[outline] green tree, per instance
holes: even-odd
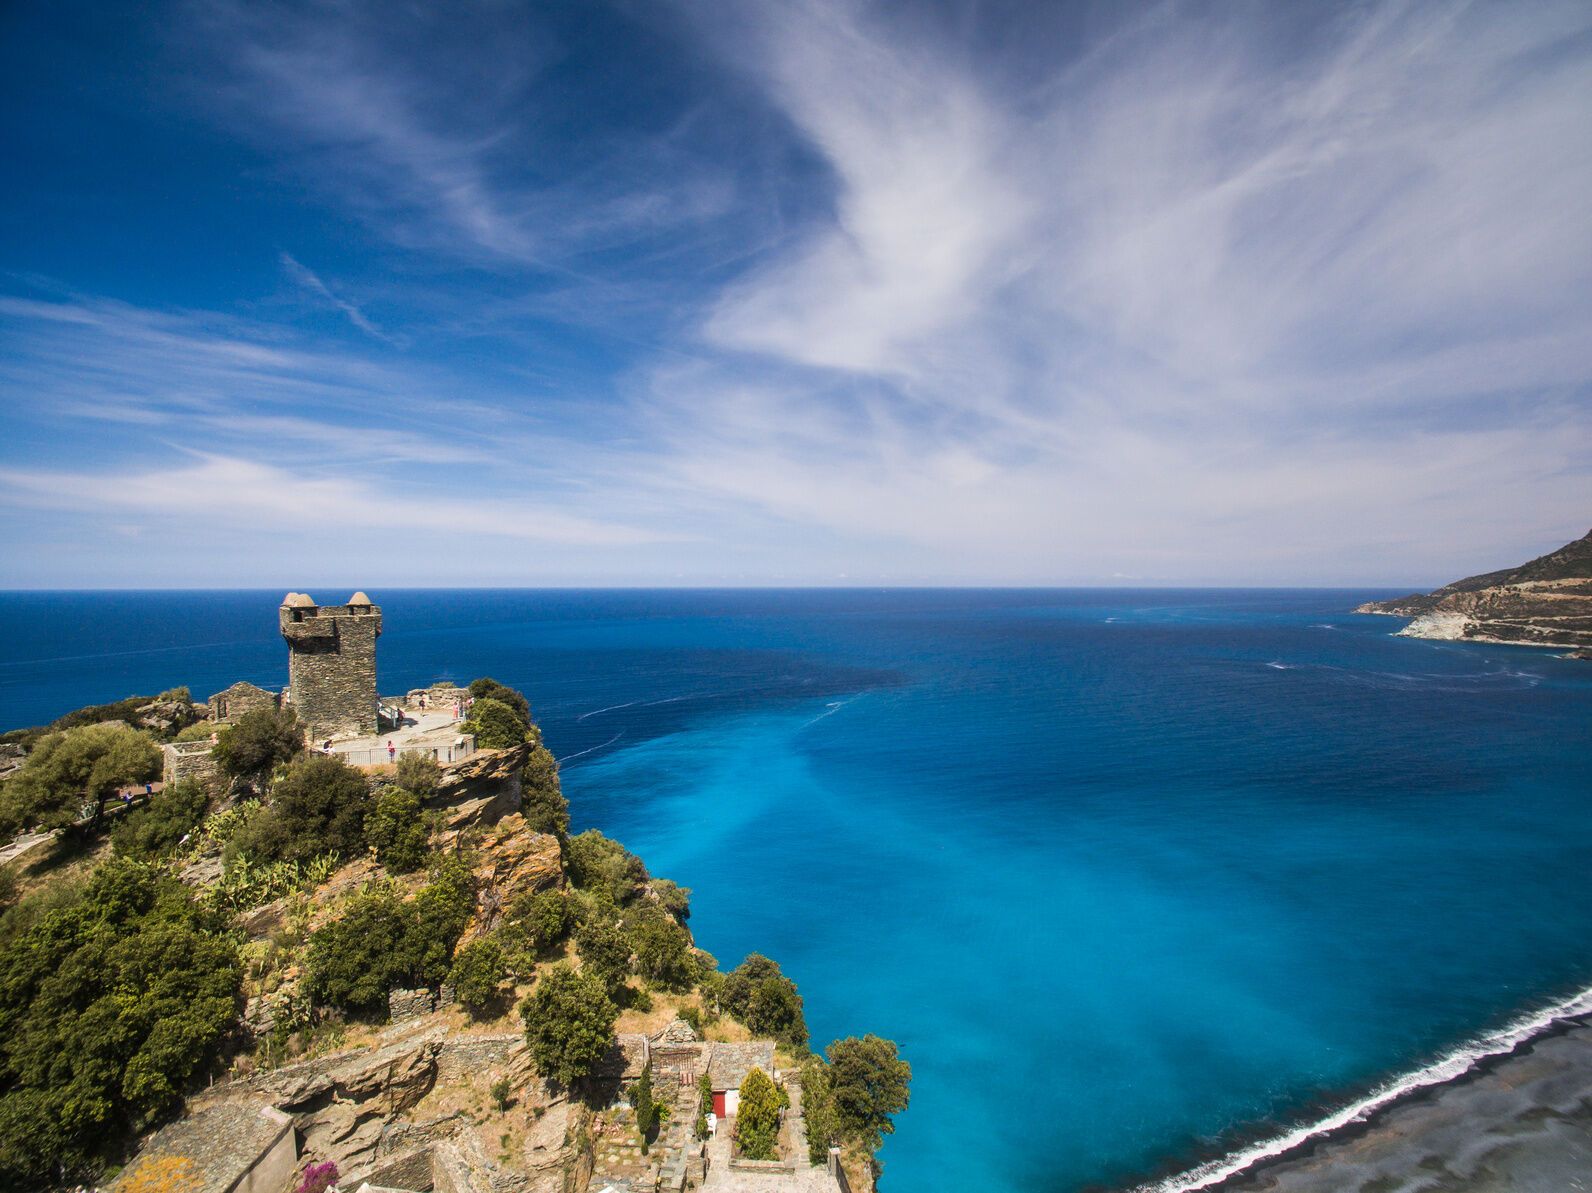
[[[496,940],[489,936],[480,938],[458,949],[455,955],[449,978],[459,1002],[473,1015],[481,1015],[493,1008],[501,997],[507,973],[502,951]]]
[[[415,928],[410,947],[412,961],[411,972],[414,979],[432,986],[439,985],[447,975],[452,962],[457,941],[475,914],[475,879],[468,866],[459,857],[449,857],[438,862],[431,875],[431,881],[417,895],[414,901]]]
[[[873,1151],[881,1145],[883,1136],[894,1132],[893,1116],[907,1108],[910,1097],[911,1067],[898,1056],[897,1045],[893,1041],[870,1034],[860,1038],[850,1037],[833,1042],[827,1051],[835,1116],[842,1135],[857,1140]]]
[[[656,1097],[652,1082],[650,1059],[644,1066],[641,1075],[629,1090],[629,1101],[634,1111],[636,1126],[640,1137],[642,1154],[647,1155],[660,1123],[667,1116],[668,1106]]]
[[[91,1177],[97,1161],[117,1151],[128,1137],[178,1102],[184,1085],[209,1062],[237,1016],[241,972],[234,949],[215,922],[198,910],[181,883],[142,863],[118,859],[102,864],[88,884],[0,946],[0,1188],[38,1188],[73,1177]]]
[[[632,944],[615,920],[602,914],[596,914],[589,917],[576,933],[575,940],[577,951],[583,964],[583,971],[597,975],[610,995],[623,986],[631,970]]]
[[[377,792],[365,817],[364,828],[365,840],[375,853],[377,860],[394,873],[410,873],[425,864],[429,846],[430,826],[417,794],[401,788],[387,787]]]
[[[160,775],[161,753],[147,735],[118,722],[82,726],[47,735],[37,743],[22,767],[5,785],[5,818],[11,822],[6,829],[40,822],[47,827],[62,827],[77,821],[85,805],[91,806],[90,832],[99,829],[106,801],[122,786],[145,783]]]
[[[435,794],[441,779],[441,768],[435,759],[427,755],[416,753],[408,753],[398,756],[395,772],[396,786],[413,793],[422,803]]]
[[[553,834],[562,842],[567,842],[569,825],[569,805],[561,790],[557,761],[545,746],[539,744],[531,751],[522,773],[522,812],[529,827],[536,831]]]
[[[468,690],[475,699],[477,709],[482,700],[488,699],[496,701],[509,707],[524,730],[529,730],[531,726],[531,715],[528,701],[522,693],[488,677],[482,677],[471,682]]]
[[[229,852],[242,852],[257,861],[305,861],[330,851],[344,857],[357,855],[364,847],[364,822],[371,796],[364,774],[334,756],[310,753],[293,762],[272,787],[270,800],[244,824],[230,844]]]
[[[303,751],[304,739],[303,732],[291,708],[258,708],[245,713],[233,724],[219,731],[218,742],[213,752],[221,768],[229,775],[258,787],[267,779],[278,765],[288,762]]]
[[[630,913],[626,920],[626,931],[635,956],[637,972],[649,981],[664,988],[677,991],[690,990],[697,973],[689,933],[662,909],[651,904]]]
[[[776,963],[761,954],[750,954],[737,968],[724,976],[720,996],[722,1007],[758,1035],[770,1036],[798,1048],[805,1047],[808,1036],[804,1018],[803,1003],[795,983],[783,975]]]
[[[740,1086],[739,1105],[736,1115],[735,1137],[745,1158],[753,1160],[778,1160],[777,1143],[781,1112],[790,1104],[787,1093],[759,1068],[753,1066]]]
[[[599,978],[559,963],[543,974],[531,994],[520,1004],[520,1014],[525,1026],[527,1045],[537,1069],[544,1077],[568,1088],[588,1076],[615,1044],[614,1026],[618,1013]]]
[[[561,891],[545,891],[518,897],[510,904],[498,932],[509,969],[520,976],[529,976],[538,957],[544,955],[568,937],[572,922],[570,898]]]
[[[121,819],[111,834],[112,845],[119,855],[134,858],[151,858],[171,853],[202,822],[209,805],[209,794],[201,784],[191,781],[183,781],[166,788],[154,796],[148,804],[132,811]]]
[[[582,833],[568,841],[565,860],[572,881],[576,887],[601,894],[621,906],[633,900],[649,877],[642,860],[618,843],[594,829]]]
[[[384,1008],[388,992],[405,984],[412,966],[411,941],[415,916],[391,889],[380,888],[356,896],[342,916],[320,927],[310,936],[306,968],[306,990],[316,1001],[348,1009],[369,1010]]]
[[[689,902],[690,888],[683,887],[668,879],[652,879],[650,885],[659,905],[678,921],[683,924],[690,918]]]
[[[712,1108],[712,1081],[709,1073],[705,1069],[699,1077],[698,1092],[698,1111],[695,1126],[695,1137],[699,1140],[706,1140],[709,1134],[708,1115]]]
[[[836,1112],[828,1067],[820,1057],[812,1056],[803,1062],[800,1072],[802,1096],[802,1110],[805,1121],[810,1164],[816,1165],[826,1164],[830,1147],[841,1142],[839,1122]]]
[[[528,730],[509,706],[493,698],[476,699],[469,717],[461,726],[462,731],[473,735],[478,747],[484,749],[503,749],[524,744]]]

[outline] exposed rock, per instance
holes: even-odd
[[[133,719],[137,727],[149,730],[159,737],[169,736],[202,719],[207,714],[205,706],[177,700],[158,698],[136,708]]]
[[[479,863],[475,872],[478,884],[476,921],[467,933],[467,938],[489,931],[497,925],[505,909],[521,896],[561,886],[565,882],[557,837],[530,829],[522,815],[513,812],[489,827],[477,842]]]
[[[493,822],[503,815],[518,809],[521,801],[521,773],[533,747],[530,743],[508,749],[478,752],[464,761],[445,767],[435,793],[428,801],[428,806],[456,810],[450,821],[458,818],[467,804],[471,809],[467,820],[455,826],[461,828],[468,824]]]
[[[22,768],[25,761],[27,751],[20,743],[0,743],[0,782]]]
[[[1399,634],[1414,637],[1491,642],[1577,650],[1571,657],[1584,657],[1582,650],[1592,653],[1592,538],[1591,534],[1517,568],[1470,577],[1425,594],[1363,604],[1355,612],[1409,617],[1413,620]]]

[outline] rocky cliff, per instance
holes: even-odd
[[[1567,649],[1584,658],[1592,654],[1592,534],[1520,566],[1466,578],[1428,593],[1363,604],[1355,612],[1407,617],[1413,619],[1400,633],[1407,636],[1440,639],[1456,639]]]

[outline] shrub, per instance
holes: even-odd
[[[328,1161],[320,1163],[313,1163],[307,1166],[295,1193],[324,1193],[336,1183],[339,1175],[338,1167],[335,1162]]]
[[[649,880],[643,861],[619,844],[593,828],[570,839],[566,851],[566,860],[571,880],[576,886],[605,896],[620,906],[634,899],[643,884]]]
[[[536,831],[554,834],[563,842],[567,840],[569,825],[569,805],[561,791],[557,761],[545,746],[539,745],[531,751],[522,773],[522,812],[529,827]]]
[[[106,801],[123,785],[148,782],[161,774],[161,753],[146,734],[119,723],[87,725],[44,736],[29,754],[21,769],[5,783],[0,817],[9,822],[0,827],[8,830],[35,823],[58,828],[74,823],[88,805],[91,810],[91,829],[98,829]]]
[[[667,1116],[668,1110],[667,1104],[658,1100],[653,1090],[650,1060],[644,1066],[640,1076],[630,1089],[628,1099],[634,1111],[636,1125],[640,1138],[641,1152],[644,1156],[649,1153],[650,1145],[656,1135],[659,1124]]]
[[[305,989],[318,1001],[350,1009],[378,1009],[384,1005],[388,992],[404,984],[410,969],[409,950],[414,916],[391,889],[381,888],[357,896],[342,917],[326,924],[310,935]]]
[[[650,981],[669,990],[689,990],[697,974],[689,933],[671,917],[659,908],[648,906],[631,913],[626,922],[626,932],[635,955],[637,972]]]
[[[201,823],[208,808],[209,794],[199,783],[184,781],[162,790],[145,806],[134,810],[122,818],[111,834],[113,847],[119,855],[134,858],[151,858],[171,853]]]
[[[205,740],[213,736],[218,736],[219,731],[217,726],[213,723],[208,721],[198,721],[185,727],[175,734],[171,740],[175,742],[188,742]]]
[[[704,1069],[699,1079],[698,1091],[699,1099],[698,1113],[695,1125],[695,1135],[698,1140],[707,1140],[709,1132],[708,1115],[712,1107],[712,1082],[709,1073]]]
[[[775,962],[759,954],[751,954],[734,970],[724,976],[720,996],[723,1008],[757,1034],[769,1036],[798,1048],[805,1046],[808,1038],[804,1020],[802,1000],[793,981],[783,975]]]
[[[615,1043],[614,1026],[618,1012],[596,975],[576,972],[565,964],[551,966],[520,1006],[520,1014],[525,1026],[528,1049],[539,1072],[548,1079],[568,1087],[588,1076]]]
[[[735,1137],[745,1158],[753,1160],[774,1160],[778,1158],[777,1143],[781,1111],[789,1105],[788,1094],[759,1068],[753,1066],[740,1086],[739,1105],[736,1117]]]
[[[249,854],[259,861],[303,861],[329,850],[345,857],[359,853],[364,846],[363,825],[371,797],[364,775],[333,755],[309,754],[292,763],[272,789],[270,802],[246,822],[233,839],[230,850]]]
[[[869,1034],[859,1039],[852,1037],[834,1041],[827,1051],[835,1120],[842,1136],[855,1140],[873,1151],[880,1147],[884,1135],[894,1132],[892,1116],[906,1109],[910,1098],[911,1067],[899,1057],[897,1047],[893,1041]]]
[[[486,676],[471,682],[468,689],[476,701],[477,709],[483,699],[495,700],[509,707],[524,730],[528,730],[531,725],[531,716],[528,701],[522,693]]]
[[[417,894],[413,904],[415,919],[414,933],[411,944],[412,974],[415,980],[435,987],[445,979],[451,966],[457,941],[475,914],[475,886],[473,874],[460,858],[450,857],[439,862],[433,871],[430,883]]]
[[[94,1160],[118,1149],[128,1132],[176,1104],[187,1081],[209,1061],[236,1018],[241,973],[234,947],[216,930],[221,927],[197,908],[181,883],[141,863],[116,858],[100,867],[86,886],[53,906],[0,950],[0,1188],[51,1187],[71,1174],[86,1175]]]
[[[510,970],[522,976],[529,976],[538,956],[544,955],[568,936],[572,922],[570,898],[561,891],[546,891],[519,897],[510,905],[498,933]]]
[[[506,1112],[511,1103],[512,1086],[509,1078],[505,1076],[495,1081],[490,1088],[490,1094],[495,1108],[501,1113]]]
[[[430,824],[422,809],[420,797],[412,791],[389,787],[377,793],[365,818],[364,829],[365,840],[381,863],[394,873],[407,873],[419,869],[425,862],[429,846]]]
[[[435,794],[441,777],[441,767],[435,759],[427,755],[416,753],[399,755],[396,765],[395,776],[397,786],[412,792],[423,802]]]
[[[692,890],[667,879],[653,879],[650,885],[659,905],[681,924],[690,918],[689,899]]]
[[[840,1142],[839,1124],[836,1116],[828,1068],[820,1058],[812,1057],[803,1063],[800,1074],[803,1116],[805,1120],[810,1164],[821,1165],[826,1163],[829,1148]]]
[[[258,708],[245,713],[233,724],[220,730],[217,744],[213,752],[221,769],[231,776],[257,785],[269,776],[277,766],[293,759],[303,751],[303,732],[291,708]]]
[[[492,1008],[499,1001],[507,974],[502,952],[497,942],[490,937],[483,937],[459,949],[455,955],[449,978],[459,1002],[473,1015],[479,1015]]]
[[[591,916],[578,930],[575,938],[576,948],[583,964],[583,971],[593,973],[604,985],[611,994],[623,985],[630,971],[632,947],[629,939],[613,919],[599,914]]]
[[[526,741],[527,730],[525,725],[506,703],[490,698],[476,700],[469,717],[460,727],[463,731],[474,735],[478,747],[484,749],[502,749],[520,745]]]

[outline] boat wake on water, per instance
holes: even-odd
[[[1229,1179],[1350,1126],[1362,1123],[1379,1111],[1417,1091],[1451,1082],[1470,1072],[1479,1063],[1490,1058],[1505,1055],[1563,1021],[1592,1014],[1592,988],[1587,988],[1565,999],[1518,1018],[1500,1028],[1469,1041],[1430,1064],[1386,1082],[1366,1096],[1314,1122],[1294,1128],[1243,1149],[1168,1178],[1137,1186],[1133,1193],[1187,1193],[1214,1188]]]

